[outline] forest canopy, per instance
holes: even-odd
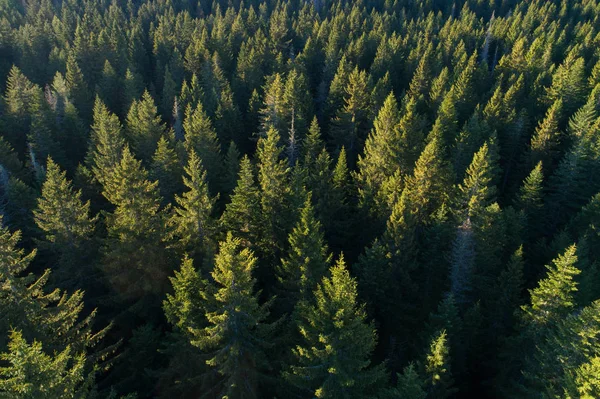
[[[0,0],[0,398],[20,399],[249,398],[309,398],[438,399],[465,398],[600,398],[600,1],[594,0],[267,0]]]

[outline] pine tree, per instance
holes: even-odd
[[[153,309],[165,291],[171,262],[161,243],[163,236],[164,213],[160,209],[160,198],[158,190],[158,182],[149,182],[148,173],[142,166],[140,161],[136,160],[126,145],[120,163],[114,168],[113,175],[103,184],[103,194],[108,201],[116,207],[113,213],[107,216],[108,237],[104,246],[102,267],[115,294],[115,301],[128,304],[130,311],[146,316],[154,314]]]
[[[223,161],[221,155],[221,150],[218,138],[216,133],[209,118],[204,111],[200,101],[194,110],[189,105],[186,111],[186,115],[183,126],[185,133],[185,145],[188,152],[195,151],[202,161],[203,165],[206,169],[210,189],[213,194],[217,193],[221,187],[222,183]]]
[[[279,283],[282,289],[281,301],[285,303],[281,306],[288,314],[292,311],[298,300],[307,300],[317,284],[327,272],[331,257],[328,253],[321,228],[320,222],[316,219],[311,202],[310,192],[301,210],[299,221],[293,229],[288,238],[290,248],[287,257],[281,260],[281,264],[277,271]]]
[[[160,194],[165,204],[170,203],[176,193],[180,192],[182,187],[180,180],[183,170],[180,160],[171,142],[164,135],[158,140],[157,148],[153,156],[150,171],[152,179],[159,182]]]
[[[12,234],[6,227],[0,227],[0,287],[0,307],[3,316],[0,320],[0,330],[5,334],[11,329],[20,329],[27,341],[38,340],[43,343],[47,350],[63,351],[70,347],[74,352],[84,353],[98,344],[107,333],[107,328],[92,333],[91,327],[96,311],[86,316],[82,315],[83,305],[83,292],[77,291],[70,295],[57,289],[46,292],[46,285],[50,277],[50,271],[46,269],[40,277],[29,272],[30,265],[36,255],[36,250],[26,254],[24,250],[17,247],[21,237],[20,230]],[[92,355],[86,361],[86,366],[95,367],[115,348],[109,347]],[[4,334],[0,340],[0,347],[5,347]]]
[[[552,261],[552,265],[546,266],[548,273],[546,277],[539,282],[538,287],[530,291],[531,297],[531,305],[521,306],[524,313],[524,319],[529,326],[534,329],[542,329],[546,326],[558,321],[569,313],[575,307],[574,294],[577,290],[575,278],[581,271],[576,267],[577,260],[576,249],[576,245],[572,245],[561,255]]]
[[[404,156],[400,157],[401,170],[408,174],[413,171],[415,164],[423,149],[424,143],[426,123],[425,118],[417,112],[418,104],[417,100],[412,97],[405,97],[402,104],[403,114],[399,123],[399,129],[401,133],[402,140],[401,140]]]
[[[157,113],[157,108],[152,97],[146,90],[140,100],[134,100],[127,115],[127,125],[126,134],[137,157],[139,157],[145,164],[149,165],[154,154],[159,140],[165,133],[165,128],[160,117]]]
[[[92,108],[92,94],[87,84],[74,53],[70,53],[67,59],[66,68],[66,80],[70,98],[73,104],[75,104],[85,121],[90,119]]]
[[[49,355],[43,351],[42,343],[34,340],[30,345],[19,331],[11,331],[7,353],[0,354],[0,359],[8,364],[0,369],[0,395],[16,399],[26,399],[41,398],[56,399],[68,397],[79,398],[93,397],[95,393],[94,378],[94,372],[88,372],[85,367],[85,354],[75,352],[70,346],[60,352]]]
[[[207,186],[206,175],[200,159],[192,149],[188,156],[188,164],[184,169],[186,174],[183,178],[184,183],[188,190],[181,196],[175,195],[176,206],[169,222],[172,229],[171,233],[178,241],[177,245],[185,252],[197,260],[197,254],[210,253],[211,247],[211,238],[215,230],[215,222],[212,215],[217,197],[211,197]]]
[[[125,143],[122,133],[122,127],[117,116],[111,113],[98,97],[94,107],[94,122],[92,126],[92,133],[90,147],[88,154],[87,162],[92,170],[94,177],[99,183],[103,184],[114,174],[114,169],[120,161]]]
[[[531,140],[530,164],[534,165],[541,161],[551,170],[553,165],[555,165],[561,140],[561,134],[559,130],[559,125],[561,118],[563,105],[562,100],[557,99],[547,111],[544,120],[539,123]]]
[[[475,153],[472,161],[466,172],[466,175],[463,182],[459,187],[460,193],[460,207],[467,210],[467,214],[470,218],[495,201],[496,190],[495,183],[497,179],[498,168],[497,163],[499,156],[497,152],[497,148],[493,140],[489,140]]]
[[[532,170],[522,184],[515,201],[515,206],[524,213],[527,220],[527,228],[526,233],[529,238],[534,238],[539,237],[544,234],[544,216],[543,189],[544,191],[543,180],[544,180],[542,164],[541,160]]]
[[[234,189],[236,185],[238,175],[240,166],[240,153],[235,143],[231,141],[226,154],[224,158],[224,169],[223,188],[226,195],[231,194]]]
[[[340,258],[335,266],[330,269],[330,277],[324,277],[314,292],[314,301],[302,303],[299,312],[300,321],[298,326],[303,340],[293,351],[295,359],[289,370],[284,373],[284,377],[306,395],[312,395],[320,398],[335,397],[376,397],[382,383],[386,378],[382,365],[372,366],[369,359],[376,345],[377,334],[372,324],[368,323],[364,307],[357,302],[357,285],[346,268],[344,260]],[[345,326],[341,330],[338,326]]]
[[[356,176],[359,190],[361,205],[381,214],[385,208],[387,198],[381,198],[381,187],[397,170],[403,153],[399,146],[401,145],[400,118],[397,103],[394,96],[390,94],[385,101],[374,122],[374,129],[365,142],[364,156],[359,155],[357,164],[359,172]]]
[[[552,84],[547,90],[548,101],[552,103],[558,100],[562,100],[565,115],[571,115],[585,102],[585,91],[586,87],[585,76],[585,60],[581,57],[576,58],[575,52],[571,52],[560,66],[556,70],[552,76]]]
[[[332,123],[331,131],[332,141],[336,148],[344,147],[351,153],[351,159],[354,159],[366,137],[372,120],[370,114],[371,107],[369,94],[371,91],[371,85],[366,71],[360,71],[357,66],[350,74],[348,78],[348,84],[345,88],[344,103],[343,107],[339,108]]]
[[[289,195],[289,189],[287,181],[289,173],[289,169],[286,162],[280,158],[283,150],[279,145],[280,135],[275,129],[270,128],[266,137],[259,139],[257,144],[258,174],[258,181],[260,188],[260,201],[265,230],[263,238],[266,242],[262,243],[262,254],[271,254],[284,246],[283,240],[287,237],[289,218],[286,200]]]
[[[105,60],[101,78],[96,90],[99,96],[109,109],[117,113],[121,114],[122,107],[121,106],[121,100],[123,97],[121,90],[121,80],[117,73],[109,61]]]
[[[18,154],[24,154],[27,148],[26,137],[30,130],[32,117],[34,113],[34,105],[39,104],[42,97],[42,91],[39,86],[34,84],[23,74],[19,68],[13,66],[10,71],[6,83],[6,93],[4,97],[5,109],[2,118],[4,123],[3,130],[6,134],[6,138]]]
[[[425,148],[416,163],[413,174],[406,179],[404,191],[411,204],[411,213],[418,221],[424,221],[445,202],[447,201],[451,193],[450,183],[452,176],[451,166],[445,161],[443,145],[441,139],[435,135]]]
[[[45,240],[44,245],[56,256],[59,263],[56,275],[61,286],[72,288],[81,287],[84,279],[89,277],[91,270],[86,266],[92,261],[93,249],[91,240],[95,227],[96,218],[90,218],[90,201],[84,203],[81,199],[81,191],[74,191],[70,182],[66,177],[66,173],[49,157],[46,169],[46,178],[42,186],[42,194],[38,201],[38,207],[33,211],[36,224],[43,231]]]
[[[450,368],[450,358],[447,340],[447,335],[445,330],[441,330],[440,332],[432,337],[431,343],[423,366],[426,379],[426,385],[425,389],[427,393],[427,398],[438,399],[442,399],[447,398],[453,394],[454,390],[452,387],[454,383]]]
[[[231,197],[231,202],[226,205],[226,209],[221,218],[221,224],[224,230],[232,233],[234,236],[243,240],[244,245],[249,246],[254,246],[259,245],[260,230],[262,227],[260,198],[260,192],[256,182],[254,167],[248,157],[244,156],[241,161],[238,181]]]
[[[266,351],[270,346],[274,325],[265,323],[269,313],[268,304],[258,305],[258,294],[254,293],[255,280],[252,275],[257,261],[251,250],[242,246],[241,240],[228,234],[227,239],[220,244],[219,252],[215,259],[215,266],[211,275],[214,282],[207,288],[208,300],[206,316],[207,326],[194,331],[193,345],[211,354],[206,363],[218,373],[219,377],[211,390],[221,396],[234,397],[259,397],[259,386],[264,373],[269,370]]]
[[[164,351],[169,357],[169,364],[161,373],[162,394],[167,395],[174,394],[187,396],[199,391],[209,391],[212,387],[212,380],[209,373],[209,367],[206,363],[207,355],[199,351],[191,342],[199,330],[207,326],[207,322],[205,316],[209,295],[207,291],[207,281],[203,279],[201,273],[195,267],[191,258],[184,255],[180,269],[175,271],[174,276],[169,278],[174,292],[167,295],[163,303],[163,308],[167,321],[174,327],[169,336],[169,340]]]
[[[424,399],[428,396],[424,390],[424,383],[422,378],[417,371],[414,363],[411,363],[403,369],[402,375],[398,373],[396,387],[382,395],[383,398],[412,399]]]

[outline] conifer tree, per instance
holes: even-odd
[[[94,379],[94,372],[88,373],[85,368],[85,354],[75,353],[70,346],[58,353],[48,354],[43,351],[42,343],[34,340],[30,345],[18,330],[10,333],[10,340],[7,353],[0,354],[0,358],[8,365],[0,368],[0,392],[7,397],[18,399],[41,398],[55,399],[68,397],[77,398],[83,398],[94,397],[95,392]]]
[[[241,239],[245,246],[254,246],[259,245],[258,241],[260,236],[262,225],[261,215],[260,192],[256,182],[254,167],[248,157],[244,156],[241,161],[238,181],[231,197],[231,201],[226,205],[226,209],[221,218],[221,224],[224,230],[230,232],[236,237]]]
[[[265,137],[260,139],[257,144],[258,174],[258,181],[260,188],[260,201],[265,230],[263,238],[268,242],[263,243],[262,253],[267,254],[272,253],[283,246],[283,241],[287,235],[289,218],[286,199],[288,198],[290,189],[287,182],[289,170],[285,161],[280,158],[283,150],[279,145],[280,135],[275,129],[270,128]]]
[[[122,135],[122,127],[117,116],[111,113],[98,97],[94,107],[94,122],[92,126],[92,131],[90,148],[87,162],[92,170],[94,177],[99,183],[103,184],[112,176],[114,169],[121,160],[122,152],[125,145],[125,141]]]
[[[87,84],[74,53],[72,53],[67,57],[66,70],[66,80],[69,93],[69,97],[76,106],[84,119],[89,120],[92,109],[92,94]]]
[[[530,291],[531,297],[531,305],[523,306],[524,318],[527,324],[535,330],[543,329],[546,326],[558,321],[569,313],[575,307],[574,294],[577,290],[577,284],[574,278],[581,272],[576,266],[577,260],[576,249],[576,245],[572,245],[561,255],[552,261],[552,265],[546,265],[548,272],[545,278],[541,280],[536,288]]]
[[[346,268],[344,260],[340,258],[335,266],[330,269],[330,277],[324,277],[314,292],[314,300],[300,304],[299,326],[302,341],[293,351],[295,359],[289,370],[284,373],[285,378],[306,395],[321,397],[376,397],[386,376],[381,365],[371,365],[370,357],[375,347],[377,336],[373,325],[367,322],[364,306],[357,302],[357,285]],[[346,327],[339,330],[340,324]]]
[[[562,100],[564,109],[565,115],[571,115],[585,102],[585,60],[581,57],[576,57],[575,53],[571,52],[560,66],[555,71],[552,76],[552,84],[547,91],[547,96],[550,104],[558,100]]]
[[[242,246],[241,240],[228,234],[226,240],[220,244],[219,252],[215,259],[215,267],[211,274],[213,281],[206,291],[209,296],[206,315],[207,326],[194,331],[193,345],[210,354],[207,364],[218,373],[219,377],[212,389],[215,393],[229,397],[258,397],[261,379],[269,368],[266,351],[269,347],[275,325],[265,323],[269,313],[267,304],[259,305],[258,294],[254,292],[255,280],[252,274],[257,261],[251,250]]]
[[[398,168],[399,160],[403,154],[401,146],[400,117],[397,104],[394,95],[390,94],[385,101],[374,122],[374,129],[365,142],[364,156],[359,155],[357,164],[359,172],[356,176],[362,205],[374,210],[383,208],[387,198],[381,198],[380,190],[384,182],[392,176]]]
[[[109,109],[117,113],[121,114],[121,100],[123,96],[121,93],[121,83],[120,78],[115,70],[109,61],[110,60],[105,60],[101,78],[96,90],[99,96]]]
[[[115,168],[111,177],[103,184],[103,194],[108,201],[116,207],[113,213],[107,216],[108,237],[103,249],[102,267],[109,283],[116,294],[115,299],[118,303],[124,303],[130,306],[129,310],[142,315],[153,315],[153,308],[166,289],[167,277],[170,271],[170,261],[161,243],[163,236],[164,213],[160,209],[160,198],[158,190],[158,182],[149,182],[148,173],[142,166],[141,162],[134,158],[127,145],[123,151],[121,160]]]
[[[182,187],[180,180],[183,170],[180,160],[171,142],[163,135],[158,141],[157,148],[153,156],[150,170],[151,178],[159,182],[160,193],[164,203],[170,203],[176,193],[180,192]]]
[[[6,93],[4,97],[5,107],[3,118],[3,130],[6,134],[6,138],[18,154],[23,154],[27,149],[26,138],[30,130],[31,122],[34,111],[34,104],[39,104],[42,94],[40,87],[34,84],[23,74],[19,68],[13,66],[10,71],[6,83]]]
[[[475,153],[472,161],[467,170],[463,183],[459,186],[460,194],[460,207],[467,210],[467,216],[472,217],[489,205],[494,202],[496,193],[496,188],[494,183],[497,181],[496,175],[498,170],[497,161],[499,157],[497,153],[497,148],[493,140],[489,140]]]
[[[279,283],[282,289],[281,300],[286,302],[283,307],[288,313],[292,311],[297,301],[308,299],[317,284],[327,272],[331,257],[327,252],[327,247],[324,240],[320,222],[316,219],[311,202],[310,192],[301,210],[299,220],[290,234],[288,239],[290,248],[287,257],[281,260],[281,264],[277,271]]]
[[[416,163],[413,174],[406,179],[404,191],[412,206],[410,213],[419,221],[424,221],[446,201],[451,193],[450,183],[452,176],[451,166],[445,161],[443,145],[440,137],[434,136],[425,148]]]
[[[446,331],[442,330],[437,334],[432,337],[431,343],[424,364],[424,373],[426,377],[426,385],[425,389],[427,393],[427,398],[438,399],[442,399],[447,398],[455,392],[452,387],[454,383],[450,368],[450,357]]]
[[[195,151],[202,161],[203,165],[206,169],[210,189],[213,194],[217,193],[221,187],[222,180],[223,164],[220,145],[215,131],[209,118],[204,111],[200,101],[193,111],[190,105],[186,110],[186,115],[183,126],[185,133],[185,145],[188,152]]]
[[[0,292],[0,307],[3,316],[0,320],[0,330],[6,335],[10,329],[21,330],[26,341],[39,340],[49,350],[63,351],[69,348],[75,353],[83,353],[95,346],[106,334],[107,328],[92,333],[91,327],[96,311],[86,316],[82,316],[83,304],[83,292],[77,291],[70,295],[57,289],[46,291],[46,285],[50,276],[50,271],[46,270],[38,277],[27,270],[36,255],[36,250],[26,254],[23,249],[17,248],[21,235],[20,231],[13,233],[3,226],[0,230],[0,286],[4,288]],[[109,346],[105,350],[94,353],[86,362],[86,366],[94,367],[114,349]],[[4,334],[0,340],[0,347],[5,347]]]
[[[331,129],[332,142],[338,148],[344,147],[351,153],[351,159],[354,159],[358,151],[365,139],[371,123],[370,108],[371,110],[370,98],[368,94],[371,90],[370,85],[366,71],[360,71],[357,66],[348,77],[348,84],[345,88],[344,103],[343,107],[337,110]]]
[[[92,261],[93,249],[91,240],[95,227],[96,218],[90,218],[90,201],[84,203],[81,199],[81,191],[74,191],[70,182],[66,177],[66,173],[49,157],[46,169],[46,178],[42,186],[42,194],[38,201],[38,206],[34,211],[34,216],[37,226],[43,231],[45,240],[44,245],[56,256],[54,260],[59,262],[56,274],[61,286],[71,288],[81,287],[84,279],[89,277],[91,270],[87,265]]]
[[[533,165],[541,161],[551,170],[556,161],[561,140],[561,134],[559,130],[559,124],[561,119],[562,109],[562,100],[557,99],[547,111],[544,120],[539,123],[531,140],[531,146],[530,163]]]
[[[127,115],[127,125],[126,134],[135,153],[145,164],[149,165],[157,146],[158,141],[165,133],[165,128],[160,118],[157,113],[157,109],[154,100],[147,90],[142,95],[141,100],[134,100]]]
[[[207,185],[205,172],[200,159],[192,149],[188,156],[188,164],[184,169],[186,175],[182,178],[187,190],[182,196],[175,195],[176,206],[169,222],[172,228],[171,234],[178,239],[178,245],[183,251],[197,259],[196,254],[201,254],[211,250],[211,239],[216,227],[212,215],[217,197],[211,197]]]

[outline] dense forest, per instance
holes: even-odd
[[[149,398],[375,398],[383,399],[506,398],[600,398],[600,1],[596,0],[212,0],[0,0],[0,398],[34,399]]]

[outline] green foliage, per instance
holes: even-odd
[[[0,397],[24,399],[32,398],[56,399],[68,397],[86,398],[93,397],[93,374],[85,374],[85,356],[75,353],[68,347],[63,351],[52,356],[43,352],[42,344],[36,340],[29,345],[20,332],[12,331],[10,338],[10,342],[8,346],[9,352],[0,355],[1,359],[11,365],[0,369]]]
[[[177,239],[179,247],[185,252],[192,255],[205,253],[211,249],[211,238],[216,228],[216,224],[212,214],[217,198],[211,197],[208,189],[206,175],[199,157],[192,150],[188,157],[188,165],[184,168],[186,175],[182,178],[187,190],[182,196],[177,195],[175,199],[176,205],[169,222],[172,227],[171,234]]]
[[[347,270],[343,258],[340,258],[335,266],[330,269],[331,277],[324,277],[314,292],[314,301],[301,303],[299,313],[299,329],[303,341],[293,350],[295,361],[283,376],[307,395],[312,395],[323,398],[330,397],[375,397],[382,381],[385,381],[385,374],[381,365],[372,366],[369,358],[376,345],[376,332],[372,324],[368,323],[364,308],[357,300],[357,288],[356,283]]]
[[[43,184],[41,196],[38,200],[38,205],[34,212],[34,219],[39,229],[43,231],[45,240],[41,245],[48,248],[58,258],[60,267],[57,274],[61,285],[73,288],[79,287],[91,271],[86,265],[91,259],[88,252],[93,249],[90,242],[94,231],[97,218],[90,218],[90,201],[84,203],[81,199],[81,191],[74,191],[71,182],[67,180],[66,175],[53,160],[49,157],[46,169],[46,179]]]
[[[293,309],[298,300],[307,300],[317,284],[324,277],[332,257],[328,253],[321,228],[320,222],[316,219],[311,202],[311,195],[309,194],[300,212],[300,219],[290,234],[288,239],[290,248],[287,257],[281,260],[281,264],[277,271],[279,283],[282,289],[281,299],[287,302],[284,306],[288,313]]]

